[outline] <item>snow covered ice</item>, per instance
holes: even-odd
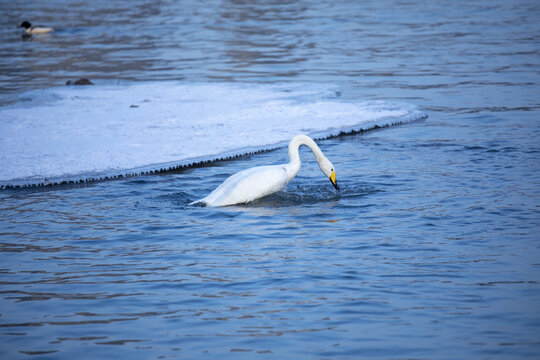
[[[211,83],[201,84],[170,82],[161,82],[120,86],[64,87],[30,92],[23,95],[18,103],[0,109],[0,186],[22,186],[105,178],[172,168],[286,145],[293,136],[303,133],[320,139],[344,132],[365,130],[375,127],[418,120],[426,116],[415,106],[404,103],[376,101],[364,102],[349,102],[340,100],[333,88],[325,85],[301,84],[272,85]]]

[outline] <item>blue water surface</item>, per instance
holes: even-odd
[[[148,2],[73,4],[62,0],[40,3],[3,3],[0,32],[1,103],[12,104],[26,90],[60,85],[68,79],[87,75],[97,84],[165,80],[240,82],[306,82],[336,84],[345,100],[399,100],[419,105],[430,117],[424,121],[319,141],[320,148],[335,165],[341,190],[337,193],[322,174],[309,150],[302,149],[303,169],[286,190],[246,205],[212,209],[187,204],[206,195],[232,173],[253,166],[287,162],[286,148],[164,173],[99,182],[0,191],[0,358],[79,359],[114,358],[149,359],[291,359],[532,359],[540,357],[540,224],[539,61],[540,7],[536,1],[374,2],[262,2],[206,1],[200,3]],[[11,20],[21,18],[44,22],[58,29],[49,36],[22,38]]]

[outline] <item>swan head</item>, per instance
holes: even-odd
[[[336,179],[336,175],[333,164],[325,157],[323,157],[319,162],[319,166],[322,171],[330,180],[335,189],[339,191],[339,187],[338,187]]]

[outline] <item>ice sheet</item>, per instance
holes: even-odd
[[[82,181],[168,169],[285,145],[295,134],[304,133],[320,139],[344,132],[366,130],[375,127],[418,120],[426,116],[411,104],[378,101],[364,102],[349,102],[340,100],[339,93],[329,86],[297,84],[277,85],[215,83],[195,84],[161,82],[121,86],[64,87],[26,93],[18,103],[0,109],[0,186],[40,185],[68,181]]]

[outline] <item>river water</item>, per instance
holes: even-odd
[[[77,184],[0,190],[0,357],[52,359],[138,358],[323,359],[497,359],[538,358],[540,354],[540,251],[539,247],[540,163],[540,66],[539,62],[540,6],[536,1],[421,2],[395,1],[352,2],[210,1],[195,2],[152,1],[72,3],[61,0],[37,3],[3,2],[0,6],[0,101],[3,106],[24,105],[26,91],[64,86],[65,81],[87,76],[99,87],[168,82],[279,84],[288,82],[337,86],[344,101],[400,101],[416,105],[430,117],[422,121],[318,141],[322,150],[336,166],[341,192],[336,193],[307,149],[301,151],[303,169],[286,190],[248,205],[214,208],[188,206],[189,202],[204,196],[232,173],[253,166],[287,162],[285,148],[156,174]],[[53,34],[23,38],[16,26],[25,19],[56,27]]]

